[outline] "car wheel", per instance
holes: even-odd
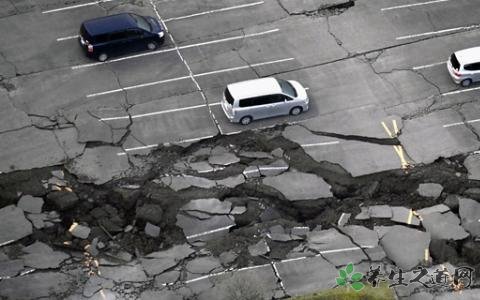
[[[300,114],[300,112],[301,114],[303,110],[302,107],[300,107],[296,106],[298,107],[293,107],[290,111],[290,115],[296,116]]]
[[[98,56],[98,60],[101,62],[102,62],[106,61],[108,59],[108,55],[106,53],[102,53]]]
[[[240,123],[243,125],[247,125],[251,123],[252,119],[253,118],[249,116],[245,116],[240,119]]]
[[[473,82],[472,81],[471,79],[466,79],[462,81],[461,80],[461,84],[464,88],[465,87],[471,86],[469,85]]]
[[[148,49],[153,51],[154,50],[157,48],[157,44],[153,42],[151,42],[147,44],[147,47]]]

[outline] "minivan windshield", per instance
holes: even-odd
[[[460,64],[456,56],[454,55],[456,54],[452,54],[450,58],[451,63],[453,68],[457,70],[459,70],[460,66]]]
[[[277,79],[278,83],[279,83],[283,93],[288,95],[294,98],[298,95],[297,94],[294,87],[287,81],[281,79]]]
[[[148,23],[146,19],[141,16],[133,14],[130,14],[134,19],[137,25],[142,29],[150,32],[151,31],[151,27],[149,23]]]
[[[231,105],[233,105],[234,100],[229,91],[227,87],[224,92],[225,98],[226,101]]]

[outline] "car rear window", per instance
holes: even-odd
[[[230,92],[229,91],[227,87],[224,92],[225,98],[227,102],[231,105],[233,105],[234,101],[233,97],[232,97]]]
[[[136,23],[138,27],[142,29],[150,32],[152,30],[150,25],[147,21],[146,19],[141,16],[133,14],[129,14],[132,16]]]
[[[288,95],[294,98],[295,96],[296,98],[297,94],[294,87],[287,81],[281,79],[277,79],[277,80],[279,83],[283,93]]]
[[[450,58],[451,63],[454,69],[459,70],[460,66],[460,64],[456,56],[454,55],[456,54],[452,54]]]

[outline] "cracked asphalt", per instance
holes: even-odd
[[[216,294],[223,300],[234,297],[227,291],[233,284],[258,293],[250,298],[282,298],[329,287],[337,269],[353,260],[368,270],[368,264],[381,261],[386,269],[392,264],[409,269],[419,264],[466,263],[478,269],[478,226],[469,224],[478,218],[478,151],[480,147],[478,87],[462,88],[452,83],[444,63],[453,51],[478,45],[480,5],[471,0],[421,2],[393,0],[254,0],[195,1],[191,0],[20,1],[0,0],[0,77],[0,212],[9,220],[20,219],[11,229],[16,233],[0,235],[0,263],[10,270],[0,277],[0,297],[25,299],[57,296],[77,298],[210,299]],[[164,45],[158,49],[111,59],[103,64],[84,57],[76,38],[82,20],[127,11],[161,19],[168,31]],[[308,88],[311,108],[304,114],[256,121],[247,126],[229,123],[219,104],[227,83],[268,76],[297,80]],[[444,226],[454,226],[461,240],[452,242],[452,234],[439,237],[426,220],[421,226],[404,221],[404,214],[447,202],[453,196],[474,201],[461,205],[446,205]],[[414,238],[406,244],[415,246],[409,261],[396,252],[390,241],[410,234]],[[52,264],[39,267],[14,251],[44,253]],[[28,195],[46,202],[44,209],[29,211],[19,200]],[[442,190],[434,199],[417,191],[422,183],[441,184]],[[48,280],[63,282],[52,292],[39,274],[51,276]],[[19,296],[12,292],[18,281],[32,286]],[[353,214],[345,229],[337,223],[342,213]],[[456,248],[450,257],[435,252],[440,242],[442,249]],[[99,262],[101,253],[127,263]],[[378,204],[392,217],[375,219]],[[252,276],[258,276],[262,289],[249,288]],[[380,185],[372,195],[364,190],[375,182]],[[367,207],[368,220],[353,218]],[[411,297],[413,291],[397,291],[397,297]],[[355,249],[339,255],[332,255],[329,250]],[[182,248],[179,255],[166,252],[173,246]],[[364,236],[374,236],[372,244],[363,244]],[[433,258],[422,259],[428,247]],[[52,169],[66,174],[52,177]],[[467,215],[465,207],[473,209],[474,215]],[[201,199],[220,199],[202,204]],[[200,206],[193,210],[185,208],[195,204]],[[149,271],[149,259],[156,262]],[[230,209],[217,211],[224,204]],[[221,284],[210,278],[222,278]]]

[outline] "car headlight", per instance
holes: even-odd
[[[162,31],[158,33],[158,35],[160,38],[164,37],[165,33],[166,32]]]

